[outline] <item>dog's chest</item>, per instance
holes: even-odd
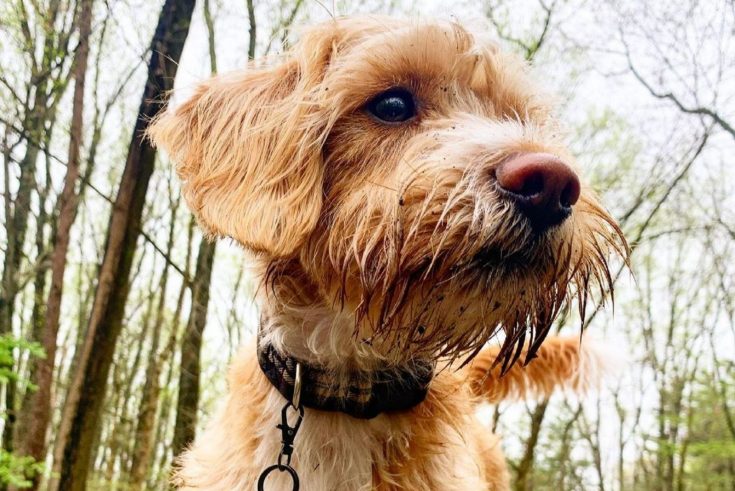
[[[394,418],[382,415],[370,420],[360,420],[340,414],[307,411],[295,442],[293,466],[298,473],[302,489],[307,491],[356,490],[388,490],[399,489],[422,490],[439,489],[446,490],[487,489],[487,484],[482,475],[481,463],[475,461],[476,452],[469,450],[467,441],[460,435],[459,428],[452,428],[447,424],[436,422],[429,428],[397,423]],[[253,463],[257,468],[264,468],[273,463],[280,450],[280,433],[275,429],[276,417],[272,426],[260,428],[259,432],[262,439]],[[291,490],[291,480],[287,473],[274,473],[268,479],[267,490]]]

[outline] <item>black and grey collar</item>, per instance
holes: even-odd
[[[411,408],[423,401],[434,374],[434,363],[422,360],[413,362],[409,365],[370,371],[351,371],[348,377],[340,376],[339,380],[348,380],[347,384],[337,384],[334,372],[323,366],[303,362],[279,351],[271,344],[262,342],[259,335],[257,349],[259,365],[265,375],[274,387],[290,402],[293,398],[297,364],[301,365],[301,386],[300,400],[304,407],[326,411],[339,411],[357,418],[368,419],[373,418],[383,412],[406,410]]]

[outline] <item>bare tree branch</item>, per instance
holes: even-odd
[[[510,43],[519,47],[523,50],[525,59],[530,62],[542,47],[546,39],[554,12],[556,5],[556,0],[552,1],[551,5],[547,5],[543,0],[538,0],[544,12],[544,17],[542,21],[541,32],[530,42],[522,40],[513,36],[506,32],[506,29],[498,19],[495,14],[496,6],[494,5],[489,6],[486,12],[487,16],[500,38]]]
[[[621,34],[622,41],[625,48],[625,54],[629,70],[638,81],[652,96],[658,99],[667,100],[671,101],[682,112],[688,114],[694,114],[711,118],[714,123],[729,134],[735,139],[735,129],[715,110],[701,106],[696,106],[690,107],[685,104],[671,92],[664,92],[656,90],[641,74],[636,67],[631,58],[630,50],[624,36]]]

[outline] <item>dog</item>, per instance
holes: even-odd
[[[608,263],[615,256],[627,258],[628,249],[622,231],[579,176],[547,97],[532,81],[525,63],[456,23],[359,17],[334,19],[306,30],[288,53],[239,73],[218,76],[199,84],[190,100],[158,117],[150,131],[151,139],[175,161],[186,201],[207,235],[232,238],[255,256],[261,317],[257,338],[235,359],[229,377],[229,394],[222,409],[179,461],[173,482],[183,490],[289,489],[324,490],[506,490],[510,479],[498,438],[475,418],[477,404],[550,393],[561,386],[580,391],[591,385],[603,355],[574,338],[546,337],[561,309],[575,298],[583,312],[588,296],[613,289]]]

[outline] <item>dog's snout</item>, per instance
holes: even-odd
[[[564,221],[571,213],[571,208],[580,197],[580,183],[576,174],[569,166],[553,155],[544,153],[528,153],[515,156],[502,163],[496,170],[497,184],[503,192],[515,201],[537,230],[545,230]]]

